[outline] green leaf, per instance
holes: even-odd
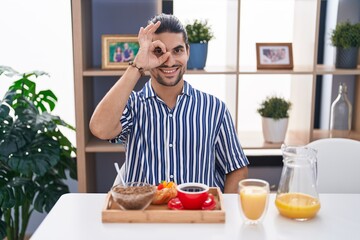
[[[15,71],[13,68],[6,66],[0,65],[0,75],[4,74],[9,77],[12,77],[16,75],[19,75],[19,72]]]
[[[12,171],[4,164],[0,164],[0,217],[5,212],[10,213],[14,208],[26,206],[33,201],[32,197],[29,201],[26,195],[26,187],[30,185],[34,185],[30,178],[25,178]],[[7,227],[13,230],[14,228],[14,219],[9,219],[11,221],[4,224],[10,224]],[[4,227],[1,224],[0,229]],[[31,214],[32,210],[29,211]],[[26,216],[28,213],[25,213]],[[0,224],[4,223],[4,222],[0,223]],[[0,231],[4,231],[2,229]]]
[[[0,207],[3,208],[11,208],[15,206],[16,201],[14,192],[16,187],[17,187],[13,182],[13,180],[16,175],[14,172],[9,171],[8,167],[2,163],[0,163]]]
[[[50,173],[49,173],[45,175],[34,180],[38,183],[41,188],[36,197],[34,201],[34,207],[37,211],[42,212],[44,211],[48,213],[60,197],[62,195],[70,191],[69,190],[67,186],[62,181],[58,180],[56,176]]]
[[[35,109],[29,108],[24,108],[20,107],[15,109],[15,113],[16,117],[10,116],[10,112],[6,105],[2,104],[0,109],[6,109],[1,113],[0,124],[0,132],[2,133],[0,136],[0,155],[7,158],[9,157],[9,155],[17,151],[23,147],[31,141],[35,137],[36,133],[33,128],[34,124],[36,121],[36,112],[31,111]],[[7,115],[4,114],[7,112]]]
[[[7,105],[3,104],[0,104],[0,121],[4,120],[9,114],[10,110],[10,109]]]
[[[16,111],[14,112],[20,112],[24,110],[22,109],[28,109],[35,113],[36,114],[39,112],[33,102],[20,94],[17,94],[15,91],[17,90],[10,90],[5,94],[4,101]]]
[[[46,91],[41,91],[37,94],[35,96],[35,105],[37,105],[37,107],[42,109],[42,113],[43,112],[47,111],[50,112],[54,109],[57,102],[57,98],[54,93],[50,90],[44,90]],[[47,104],[49,108],[48,110],[47,106],[46,108],[44,103],[48,103]]]
[[[14,91],[19,95],[17,96],[22,96],[33,100],[36,92],[36,84],[32,81],[24,77],[14,82],[12,86],[9,87],[9,90]]]
[[[0,212],[0,239],[4,239],[6,236],[6,223],[1,219],[3,219],[2,216],[3,215],[1,211]]]
[[[76,130],[75,127],[74,127],[67,123],[63,120],[58,117],[58,118],[53,119],[54,123],[55,123],[60,126],[63,126],[67,128],[75,131]]]
[[[46,127],[47,131],[55,131],[56,128],[57,130],[57,126],[56,121],[60,118],[56,116],[54,116],[46,112],[45,112],[41,114],[36,116],[36,122],[35,122],[37,131],[38,130],[44,130]]]
[[[37,77],[46,75],[47,76],[49,77],[50,76],[47,72],[37,70],[27,73],[23,74],[28,78],[31,76],[33,76],[33,75]]]
[[[76,163],[73,158],[76,154],[76,149],[71,143],[61,132],[61,131],[58,130],[52,133],[53,138],[54,137],[59,141],[60,145],[60,159],[59,163],[55,166],[55,168],[58,172],[58,174],[61,178],[65,179],[67,177],[65,173],[66,170],[69,170],[70,177],[77,180],[77,176]]]
[[[36,83],[32,81],[28,78],[33,75],[37,76],[48,75],[47,73],[38,71],[30,74],[24,74],[22,78],[16,81],[8,88],[11,93],[11,100],[9,101],[11,105],[16,106],[14,101],[20,98],[25,98],[31,101],[34,106],[41,112],[45,112],[46,111],[50,112],[54,109],[56,105],[57,99],[56,95],[50,90],[43,90],[36,94]]]
[[[18,119],[14,122],[12,118],[8,117],[4,119],[7,123],[3,121],[0,126],[0,130],[3,134],[0,135],[0,154],[4,157],[8,158],[10,154],[17,152],[18,150],[22,148],[29,143],[35,134],[32,130],[28,128]]]
[[[13,169],[17,171],[26,175],[33,173],[40,175],[44,175],[48,170],[57,164],[60,159],[60,152],[59,143],[44,133],[42,134],[37,134],[31,143],[27,144],[16,152],[12,153],[12,156],[7,160],[7,164]]]

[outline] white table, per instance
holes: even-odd
[[[304,222],[300,222],[285,218],[279,215],[274,203],[275,195],[271,194],[268,211],[262,224],[256,226],[244,225],[239,212],[238,199],[237,194],[224,194],[224,207],[226,211],[226,223],[199,224],[135,223],[101,223],[101,211],[104,205],[106,194],[67,194],[62,196],[33,235],[31,240],[66,240],[110,240],[114,239],[139,240],[159,240],[164,239],[179,240],[202,239],[210,240],[224,239],[228,240],[237,239],[283,240],[336,239],[359,239],[360,229],[360,194],[320,194],[321,208],[316,218]]]

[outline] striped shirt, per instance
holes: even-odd
[[[126,181],[145,181],[156,185],[163,180],[172,181],[176,183],[197,182],[219,187],[223,191],[226,174],[249,164],[238,140],[231,116],[224,103],[215,97],[195,89],[185,81],[182,94],[178,96],[174,109],[169,109],[164,101],[160,99],[152,89],[151,80],[138,92],[132,92],[120,120],[122,125],[122,130],[120,135],[109,141],[115,143],[122,143],[126,145],[125,176]]]

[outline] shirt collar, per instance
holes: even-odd
[[[152,82],[151,78],[144,86],[142,90],[143,95],[145,98],[146,99],[154,97],[156,97],[156,93],[155,92],[151,86],[151,80]],[[182,95],[192,96],[193,94],[193,89],[191,85],[187,82],[184,79],[184,87],[183,85]]]

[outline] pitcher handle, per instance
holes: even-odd
[[[312,158],[310,159],[313,159],[314,175],[315,179],[316,187],[318,186],[318,172],[317,159],[316,155],[317,157],[317,152],[318,152],[317,150],[312,148],[307,148],[312,151]]]

